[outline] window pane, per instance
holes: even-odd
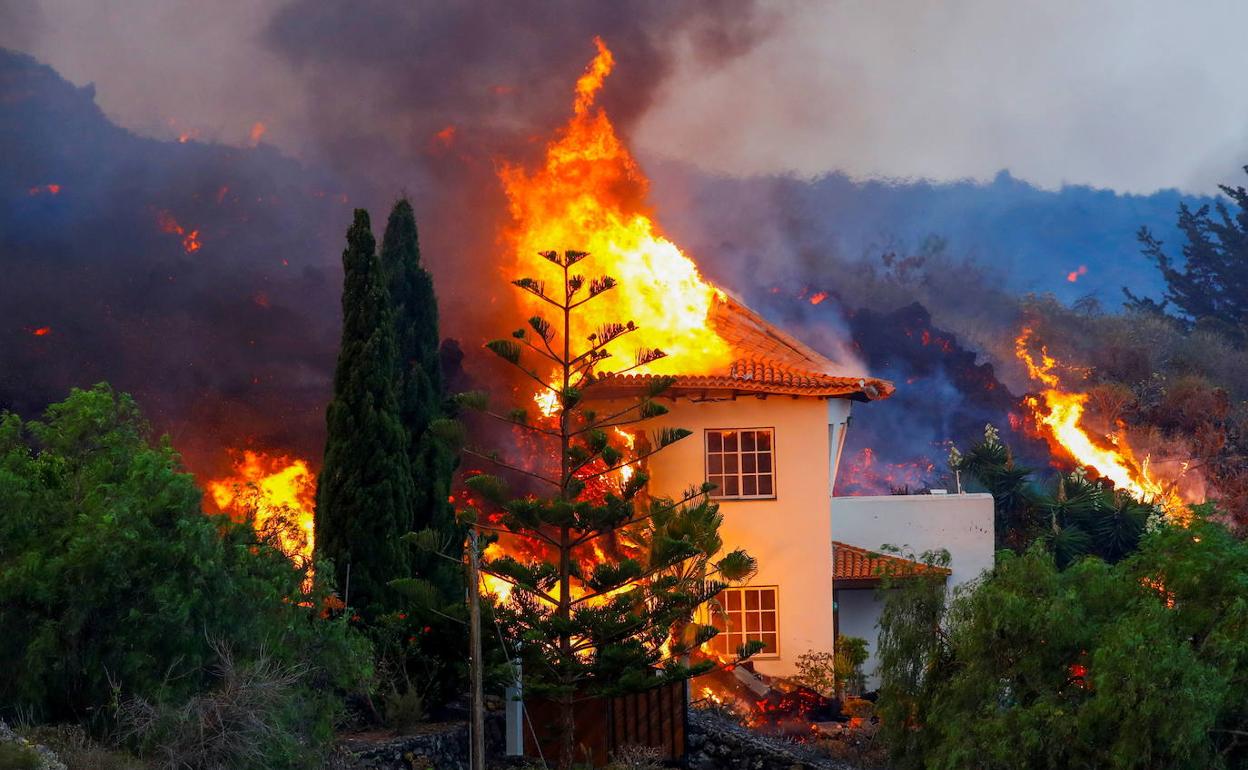
[[[760,592],[761,594],[761,607],[766,610],[774,610],[776,605],[775,603],[776,593],[774,589],[768,589]]]
[[[722,488],[723,486],[723,479],[722,475],[708,475],[707,481],[716,485],[716,489],[711,491],[712,496],[718,496],[723,494]]]
[[[738,457],[735,455],[724,455],[724,469],[725,473],[734,474],[738,472]]]
[[[755,440],[756,432],[752,431],[743,431],[741,434],[741,447],[742,451],[754,451],[755,447]]]
[[[759,610],[759,591],[747,589],[745,592],[745,609],[750,610]]]
[[[774,493],[773,489],[772,476],[770,475],[760,475],[758,478],[758,495],[773,495]]]
[[[724,482],[722,496],[740,496],[738,477],[734,476],[725,477]]]
[[[713,474],[721,474],[723,471],[723,456],[718,454],[713,454],[708,456],[708,473]]]
[[[707,436],[707,445],[708,451],[715,452],[722,451],[723,444],[722,439],[722,434],[717,431],[708,431]]]
[[[736,432],[731,431],[723,432],[723,443],[724,451],[729,452],[736,452],[738,447],[738,440]]]
[[[742,471],[748,473],[753,473],[757,471],[757,459],[755,455],[751,454],[743,454],[741,457]]]
[[[757,477],[752,475],[742,477],[743,490],[741,494],[749,496],[755,496],[759,494],[757,488]]]
[[[746,614],[746,631],[751,633],[752,635],[761,630],[761,619],[760,614],[751,612]]]
[[[772,445],[772,437],[770,431],[757,431],[757,448],[760,450],[769,450]]]
[[[730,611],[741,609],[741,592],[738,590],[726,590],[724,593],[724,600],[723,604],[726,609]]]
[[[760,452],[757,456],[757,461],[759,472],[768,472],[772,471],[772,454],[769,452]]]
[[[776,631],[776,616],[774,612],[763,612],[761,615],[761,630],[766,631]]]
[[[774,654],[778,651],[777,642],[777,635],[774,633],[763,633],[759,639],[760,641],[764,642],[765,646],[763,652],[767,654]]]
[[[727,621],[725,615],[720,611],[714,611],[710,613],[710,625],[722,631],[726,629],[727,625]]]

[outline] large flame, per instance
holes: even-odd
[[[614,63],[612,52],[596,37],[598,53],[576,84],[573,115],[546,147],[543,164],[531,171],[507,163],[499,171],[514,222],[503,235],[514,260],[505,266],[508,279],[523,275],[546,281],[548,291],[561,286],[562,273],[536,254],[545,250],[580,250],[592,253],[591,269],[615,278],[620,284],[607,297],[585,304],[573,314],[573,344],[582,343],[588,335],[605,323],[634,321],[641,330],[627,336],[626,350],[642,346],[661,349],[669,355],[636,371],[659,373],[702,374],[726,370],[732,360],[731,349],[709,322],[709,315],[723,294],[702,278],[694,262],[660,232],[645,203],[649,183],[601,107],[595,107],[595,99]],[[612,366],[609,359],[605,370],[618,370],[632,363],[631,356]]]
[[[1041,346],[1038,357],[1031,352],[1032,329],[1025,327],[1015,341],[1016,356],[1026,367],[1030,378],[1044,386],[1039,396],[1028,396],[1025,401],[1038,425],[1043,427],[1047,439],[1059,446],[1081,466],[1093,469],[1101,476],[1112,481],[1117,489],[1125,490],[1138,499],[1161,507],[1171,519],[1182,522],[1188,517],[1188,511],[1175,482],[1158,478],[1150,470],[1150,458],[1137,459],[1128,443],[1119,435],[1111,434],[1095,441],[1083,425],[1084,410],[1089,397],[1087,393],[1064,390],[1057,372],[1060,363],[1048,353],[1047,347]]]
[[[305,460],[246,449],[233,455],[233,474],[207,482],[206,488],[218,509],[237,518],[250,520],[258,531],[276,533],[280,548],[289,557],[304,565],[310,564],[314,543],[314,514],[316,479]]]

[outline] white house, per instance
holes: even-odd
[[[767,647],[754,659],[757,671],[775,676],[794,673],[796,657],[808,651],[832,651],[838,629],[867,637],[874,649],[876,607],[847,592],[838,611],[833,541],[872,550],[886,543],[909,544],[919,551],[943,546],[954,552],[954,580],[974,574],[992,562],[992,500],[974,496],[897,496],[873,507],[850,498],[834,501],[832,493],[853,403],[887,399],[894,385],[879,379],[839,374],[835,363],[767,323],[739,302],[730,300],[719,307],[713,324],[740,356],[722,375],[680,376],[665,395],[670,413],[647,424],[649,430],[667,426],[689,429],[695,434],[655,455],[649,463],[652,493],[675,497],[692,484],[714,481],[724,521],[721,531],[727,551],[742,546],[759,561],[759,570],[747,586],[729,589],[719,600],[728,615],[712,645],[729,652],[748,640],[761,640]],[[651,375],[620,375],[593,387],[594,398],[624,398],[640,391],[651,379]],[[975,541],[964,547],[959,538]]]

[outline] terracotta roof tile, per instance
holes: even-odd
[[[717,304],[710,321],[718,333],[739,355],[722,374],[679,375],[672,390],[729,390],[740,393],[800,395],[826,397],[842,397],[865,401],[883,399],[892,395],[894,388],[891,382],[866,376],[851,375],[840,366],[763,319],[735,298],[725,294],[724,301]],[[642,387],[655,377],[651,375],[620,375],[606,377],[593,387],[600,393]]]
[[[930,566],[913,560],[891,555],[883,554],[833,540],[834,569],[833,582],[838,583],[877,584],[884,575],[906,576],[911,575],[935,575],[948,576],[952,573],[948,568]]]

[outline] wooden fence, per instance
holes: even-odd
[[[613,754],[622,748],[630,746],[646,746],[658,749],[663,759],[677,761],[684,758],[686,751],[687,723],[687,682],[676,682],[641,692],[610,698],[589,698],[576,702],[575,724],[578,761],[592,762],[595,767],[605,765]],[[559,753],[555,727],[558,719],[558,705],[543,699],[529,698],[524,701],[528,724],[524,725],[525,755],[533,759],[544,757],[548,764],[553,764]]]

